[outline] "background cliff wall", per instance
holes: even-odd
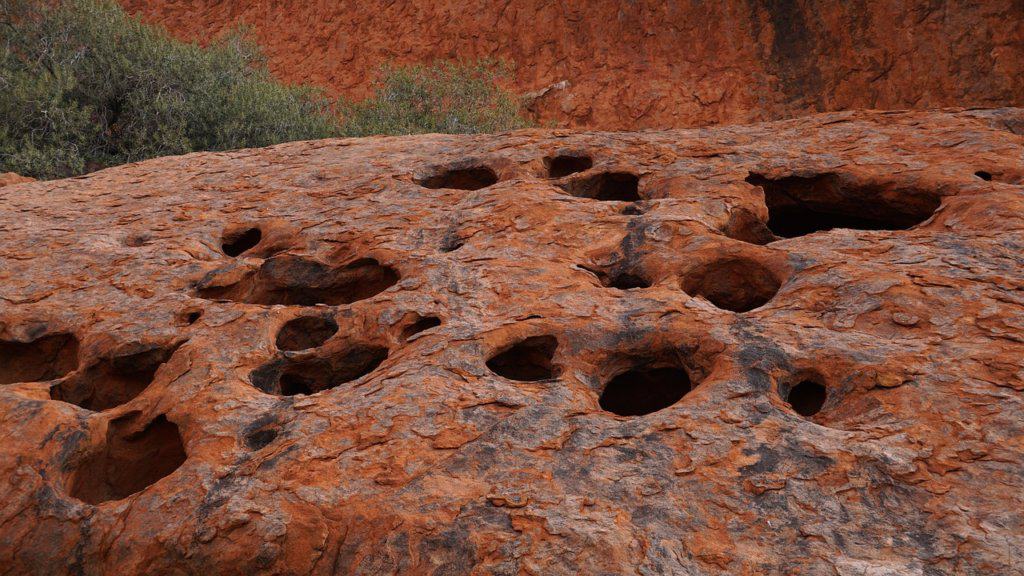
[[[272,70],[285,80],[307,81],[351,97],[365,96],[379,64],[420,62],[440,58],[500,57],[516,62],[515,89],[537,95],[530,106],[540,122],[611,129],[678,126],[784,118],[812,112],[858,108],[1024,105],[1024,0],[836,1],[771,0],[590,2],[527,0],[439,0],[431,2],[397,2],[385,0],[290,2],[270,0],[123,0],[125,7],[149,21],[165,24],[177,37],[203,39],[241,22],[248,24],[270,58]]]

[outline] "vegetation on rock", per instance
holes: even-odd
[[[197,151],[262,146],[289,140],[327,137],[338,131],[329,99],[309,87],[283,85],[271,77],[256,46],[237,33],[217,40],[206,48],[176,41],[160,29],[132,19],[112,0],[62,0],[54,4],[30,0],[13,0],[3,5],[2,25],[6,30],[0,54],[0,115],[6,120],[0,131],[0,169],[45,178],[68,176],[94,169],[159,156]]]
[[[463,133],[496,132],[529,126],[529,122],[523,117],[518,99],[500,84],[510,70],[508,63],[488,60],[473,62],[437,62],[430,66],[416,65],[403,67],[385,66],[374,85],[375,96],[360,102],[350,102],[343,106],[346,135],[361,136],[380,134],[396,135],[420,133]]]
[[[39,178],[59,178],[157,156],[264,146],[287,141],[350,135],[495,131],[524,126],[516,98],[496,84],[505,68],[492,68],[489,62],[386,68],[374,97],[364,102],[339,102],[314,87],[284,84],[273,78],[258,47],[240,29],[205,46],[174,40],[161,28],[140,23],[111,0],[7,0],[0,7],[0,118],[0,172],[8,171]]]

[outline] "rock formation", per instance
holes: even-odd
[[[0,187],[9,185],[34,181],[34,179],[30,177],[22,176],[14,172],[5,172],[0,174]]]
[[[1021,574],[1024,553],[1024,109],[924,113],[836,113],[761,125],[635,133],[580,133],[534,130],[487,136],[425,136],[298,142],[262,149],[161,158],[66,180],[3,187],[0,247],[0,562],[3,574],[873,574]]]
[[[273,71],[286,80],[310,82],[352,97],[365,97],[379,65],[390,62],[409,63],[443,59],[501,57],[516,62],[515,90],[536,96],[530,107],[543,125],[588,126],[609,129],[662,128],[786,118],[811,112],[863,108],[874,109],[1024,105],[1024,4],[1021,0],[857,1],[730,0],[715,2],[551,2],[542,0],[397,2],[389,1],[280,3],[267,0],[193,0],[188,2],[121,0],[123,5],[146,20],[161,23],[182,38],[205,40],[242,22],[248,25],[268,54]]]

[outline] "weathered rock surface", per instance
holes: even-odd
[[[14,172],[5,172],[0,174],[0,187],[9,185],[34,181],[36,179],[20,175]]]
[[[244,21],[267,52],[273,71],[286,80],[313,82],[354,98],[365,96],[380,64],[498,56],[516,62],[515,90],[537,96],[531,107],[542,123],[615,129],[659,128],[778,119],[814,112],[860,108],[876,109],[1024,105],[1024,4],[1023,0],[949,1],[836,1],[730,0],[715,2],[552,2],[544,0],[395,2],[388,0],[353,2],[277,2],[269,0],[121,0],[122,4],[148,21],[163,23],[179,37],[203,40]]]
[[[0,573],[9,574],[1022,574],[1024,554],[1024,109],[931,113],[838,113],[764,125],[637,133],[577,133],[537,130],[490,136],[427,136],[295,143],[263,149],[156,159],[68,180],[5,186],[0,213]]]

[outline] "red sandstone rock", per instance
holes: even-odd
[[[531,107],[542,123],[630,130],[778,119],[814,112],[860,108],[882,109],[1024,104],[1024,8],[1019,0],[926,2],[894,0],[863,2],[722,1],[716,2],[552,2],[543,0],[398,2],[379,0],[356,2],[275,2],[268,0],[192,0],[188,2],[121,0],[122,4],[148,21],[163,23],[177,36],[205,40],[242,22],[250,26],[269,57],[272,69],[283,79],[315,83],[352,97],[364,97],[379,66],[387,62],[414,63],[437,59],[500,57],[516,62],[515,90],[539,96]]]
[[[77,178],[7,187],[0,209],[0,566],[10,574],[1021,574],[1024,526],[1024,109],[935,113],[838,113],[764,125],[638,133],[580,133],[534,130],[491,136],[426,136],[291,143],[264,149],[155,159]]]
[[[33,178],[19,175],[19,174],[12,172],[7,172],[5,173],[0,173],[0,187],[9,185],[36,181]]]

